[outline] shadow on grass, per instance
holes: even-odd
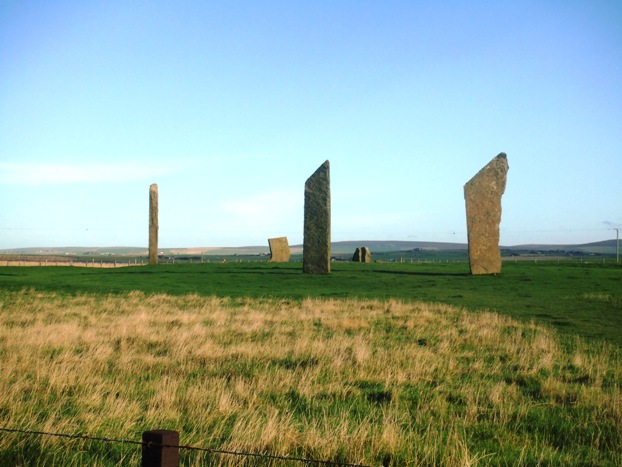
[[[243,274],[252,275],[268,275],[272,274],[279,275],[293,275],[302,274],[302,270],[294,269],[277,269],[255,268],[244,268],[246,269],[234,270],[202,270],[188,271],[182,270],[176,271],[168,269],[155,269],[136,271],[123,271],[117,270],[113,272],[117,275],[125,275],[129,276],[134,275],[218,275],[239,275]],[[109,271],[98,271],[90,274],[105,274]]]
[[[449,277],[468,277],[472,275],[469,273],[459,273],[437,272],[409,271],[399,271],[377,270],[373,270],[372,272],[376,273],[396,275],[422,276]]]
[[[134,270],[130,271],[126,271],[116,270],[114,273],[118,275],[149,275],[154,274],[163,275],[186,275],[190,274],[195,275],[240,275],[244,274],[249,275],[294,275],[315,276],[346,275],[363,272],[393,275],[417,276],[440,277],[469,277],[472,275],[468,272],[442,272],[420,271],[386,270],[370,269],[366,271],[357,271],[333,269],[330,273],[324,274],[304,274],[301,268],[285,268],[247,267],[233,270],[229,269],[224,269],[196,270],[192,271],[182,270],[174,270],[157,267],[152,269],[138,271]],[[88,272],[91,274],[105,274],[110,271]]]

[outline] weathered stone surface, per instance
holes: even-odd
[[[304,228],[303,255],[303,272],[311,274],[323,274],[330,273],[331,233],[330,173],[330,165],[327,159],[305,183]]]
[[[464,185],[464,193],[466,208],[470,270],[472,274],[493,274],[500,273],[502,264],[499,246],[499,226],[501,219],[501,199],[505,190],[508,168],[509,170],[506,153],[500,153],[471,179]]]
[[[151,184],[149,192],[149,258],[149,264],[153,265],[158,264],[158,184]]]
[[[268,238],[271,256],[269,262],[289,262],[291,255],[291,253],[288,242],[287,237]]]
[[[354,262],[361,262],[362,255],[361,250],[361,248],[356,248],[356,249],[353,255],[352,260]]]
[[[367,263],[371,263],[372,261],[372,257],[370,249],[367,247],[363,247],[362,252],[363,253],[362,258],[362,262]]]
[[[352,259],[353,262],[357,262],[370,263],[372,262],[370,249],[367,247],[361,247],[356,249]]]

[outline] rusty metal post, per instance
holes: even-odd
[[[143,443],[142,450],[142,467],[179,467],[180,463],[179,458],[179,432],[170,430],[152,430],[143,432],[142,439]]]

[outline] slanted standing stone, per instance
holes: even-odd
[[[355,252],[352,259],[353,262],[357,262],[370,263],[372,262],[370,249],[367,247],[363,247],[359,248],[356,248]]]
[[[277,237],[268,239],[270,251],[271,256],[269,262],[289,262],[291,253],[288,243],[287,237]]]
[[[502,261],[499,246],[499,226],[501,219],[501,199],[505,190],[508,168],[509,170],[506,153],[501,153],[464,185],[464,193],[466,208],[469,258],[471,274],[477,275],[482,274],[496,274],[501,272]]]
[[[314,274],[325,274],[330,273],[331,233],[330,173],[330,165],[328,160],[315,171],[315,173],[305,182],[304,227],[303,254],[303,273]]]
[[[158,185],[155,184],[150,185],[149,198],[149,264],[152,265],[158,264]]]

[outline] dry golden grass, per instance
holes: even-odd
[[[139,440],[143,430],[164,428],[181,431],[182,443],[212,448],[355,462],[371,465],[471,465],[572,463],[605,464],[622,460],[622,403],[620,389],[622,370],[619,350],[608,345],[590,346],[579,340],[562,346],[553,331],[488,312],[470,313],[450,306],[396,301],[322,300],[234,300],[193,295],[178,297],[133,292],[123,296],[82,295],[74,297],[32,291],[4,292],[0,296],[0,353],[3,359],[0,380],[0,410],[3,426]],[[4,434],[0,439],[0,458],[19,464],[122,465],[139,462],[140,451],[127,447],[100,449],[87,442],[43,437],[30,440]],[[255,459],[183,453],[187,465],[258,465]]]

